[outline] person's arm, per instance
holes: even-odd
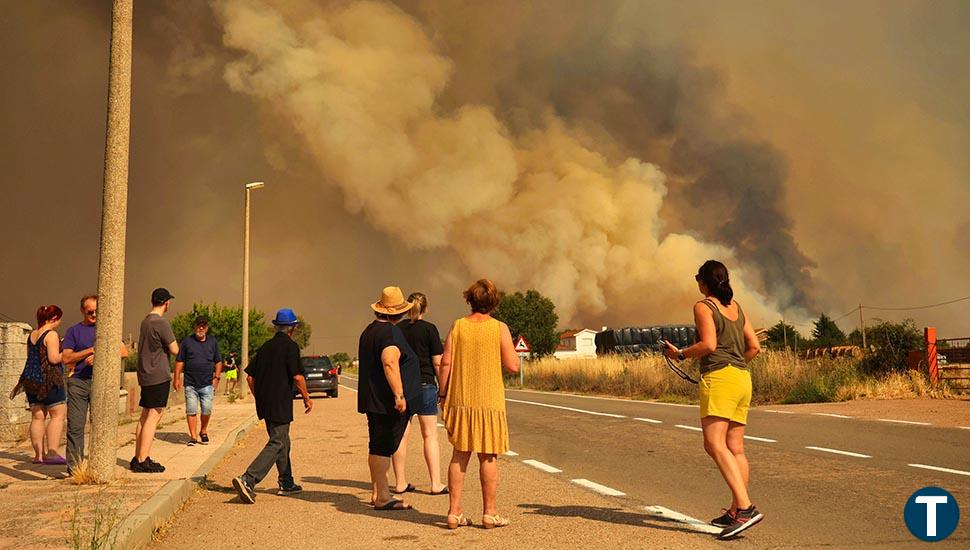
[[[297,389],[302,397],[305,409],[305,414],[310,413],[313,407],[313,402],[309,394],[306,384],[304,373],[300,361],[300,351],[298,345],[292,341],[287,351],[286,362],[287,372],[292,378]]]
[[[180,390],[182,385],[182,372],[184,368],[184,362],[182,361],[176,360],[175,364],[175,368],[173,378],[174,390]]]
[[[255,395],[255,377],[247,372],[247,381],[251,395]]]
[[[510,330],[505,323],[501,323],[501,332],[500,336],[501,352],[501,359],[502,365],[505,371],[510,374],[515,374],[519,372],[519,368],[520,358],[515,350]]]
[[[173,355],[177,356],[179,353],[180,348],[177,342],[173,340],[167,346],[170,354]]]
[[[47,348],[48,360],[51,365],[56,365],[62,363],[63,359],[63,355],[60,350],[60,340],[56,331],[51,330],[47,334],[44,341]]]
[[[214,375],[213,382],[214,389],[218,389],[218,386],[223,368],[223,363],[220,361],[215,364],[215,371]]]
[[[751,324],[749,319],[746,316],[743,331],[745,346],[744,357],[746,362],[750,362],[760,353],[761,349],[760,341]]]
[[[442,400],[446,397],[452,364],[451,356],[452,340],[452,333],[449,333],[444,345],[443,351],[437,373],[439,382],[439,400]]]
[[[385,377],[389,385],[394,397],[394,406],[397,411],[402,414],[406,411],[407,406],[403,392],[403,384],[401,376],[399,363],[401,355],[400,349],[395,345],[391,345],[384,348],[381,354],[381,358]]]
[[[92,347],[77,352],[71,348],[65,348],[62,352],[62,360],[65,365],[76,366],[76,364],[86,359],[94,354],[94,348]]]
[[[673,359],[679,359],[681,355],[685,358],[697,358],[707,356],[715,351],[717,343],[716,329],[711,309],[702,302],[694,304],[693,312],[698,336],[698,342],[681,350],[669,342],[664,341],[666,355]]]
[[[440,368],[443,351],[440,335],[435,325],[429,323],[430,329],[430,343],[431,361],[435,376],[435,378],[439,383],[439,389],[441,386]]]
[[[439,387],[440,385],[441,377],[440,372],[442,359],[443,355],[433,355],[431,358],[433,369],[435,374],[435,378],[439,381]]]
[[[124,342],[122,342],[120,346],[120,357],[123,359],[127,359],[129,356],[129,352],[128,348]]]

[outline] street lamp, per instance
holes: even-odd
[[[250,241],[250,191],[264,187],[264,181],[247,183],[245,187],[244,235],[243,274],[242,337],[240,363],[237,373],[237,384],[240,399],[246,395],[248,388],[248,384],[244,368],[248,365],[249,347],[249,265]]]

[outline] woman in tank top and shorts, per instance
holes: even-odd
[[[749,478],[748,462],[744,452],[744,435],[751,398],[752,386],[748,364],[760,351],[760,344],[750,322],[738,303],[734,300],[727,269],[720,261],[709,260],[700,267],[695,279],[705,299],[695,304],[693,310],[699,342],[681,350],[666,342],[666,355],[676,359],[699,358],[701,377],[699,384],[701,425],[703,429],[705,450],[713,459],[732,493],[732,502],[722,515],[712,520],[711,524],[722,528],[719,538],[731,538],[762,520],[764,516],[751,502],[747,489]]]

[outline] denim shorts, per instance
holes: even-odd
[[[421,399],[419,403],[415,408],[414,413],[420,416],[436,416],[438,413],[438,388],[436,384],[421,384]]]
[[[186,416],[194,416],[199,413],[200,403],[201,405],[201,414],[206,416],[211,415],[214,393],[214,387],[211,385],[199,388],[187,385],[184,388]]]

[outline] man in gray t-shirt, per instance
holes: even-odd
[[[174,298],[166,288],[158,288],[153,291],[151,299],[152,310],[141,323],[138,352],[137,375],[141,393],[139,404],[143,409],[136,430],[135,454],[130,463],[132,472],[147,473],[156,473],[165,471],[164,466],[150,459],[149,455],[156,429],[162,414],[167,406],[171,383],[170,357],[178,354],[179,348],[169,322],[162,317],[170,308],[170,301]]]

